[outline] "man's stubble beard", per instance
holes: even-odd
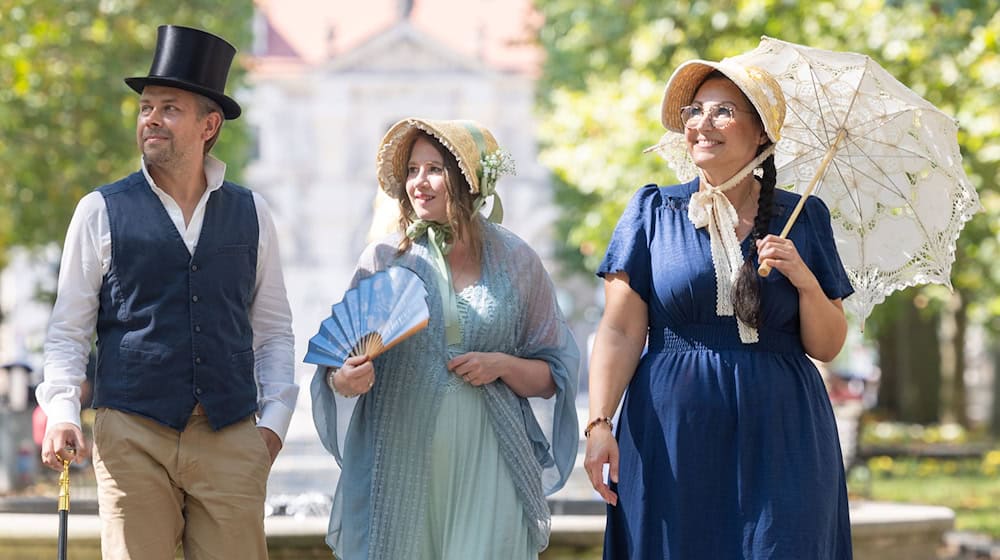
[[[168,139],[169,145],[160,147],[162,149],[151,149],[143,148],[143,155],[147,164],[167,168],[180,160],[182,155],[175,147],[173,139]]]

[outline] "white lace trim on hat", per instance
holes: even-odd
[[[414,119],[409,119],[405,122],[410,126],[398,130],[393,137],[384,142],[380,152],[381,157],[392,154],[397,147],[396,143],[400,141],[414,129],[418,129],[432,136],[440,142],[455,158],[459,168],[468,183],[470,192],[475,194],[477,182],[469,174],[471,165],[477,165],[478,161],[468,164],[464,162],[460,153],[447,138],[422,122]],[[392,190],[400,189],[405,183],[405,178],[397,177],[393,165],[393,158],[389,157],[385,172],[385,179],[391,180]]]

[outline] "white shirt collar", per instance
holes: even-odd
[[[204,160],[203,166],[206,180],[207,192],[211,192],[221,187],[224,181],[227,167],[225,163],[210,154],[206,154]],[[149,185],[160,190],[151,176],[147,168],[144,157],[140,157],[141,169]]]

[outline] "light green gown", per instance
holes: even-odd
[[[527,525],[515,486],[502,456],[481,389],[453,376],[444,390],[433,436],[428,512],[425,521],[422,559],[446,560],[493,559],[514,560],[537,559],[538,555],[531,545]],[[476,309],[477,291],[483,288],[478,283],[457,294],[459,318],[464,332],[471,314],[478,321],[490,311],[488,306]],[[457,345],[449,348],[449,358],[467,351]]]

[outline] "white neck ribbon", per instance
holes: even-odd
[[[692,195],[688,208],[688,217],[696,228],[707,227],[710,237],[711,251],[717,284],[717,299],[716,312],[718,316],[734,316],[734,309],[732,299],[734,286],[743,262],[743,256],[739,241],[736,236],[738,213],[724,193],[747,177],[768,157],[774,153],[774,145],[771,145],[734,175],[719,186],[711,185],[706,178],[704,172],[700,170],[700,190]],[[736,318],[742,343],[756,343],[759,339],[757,329]]]

